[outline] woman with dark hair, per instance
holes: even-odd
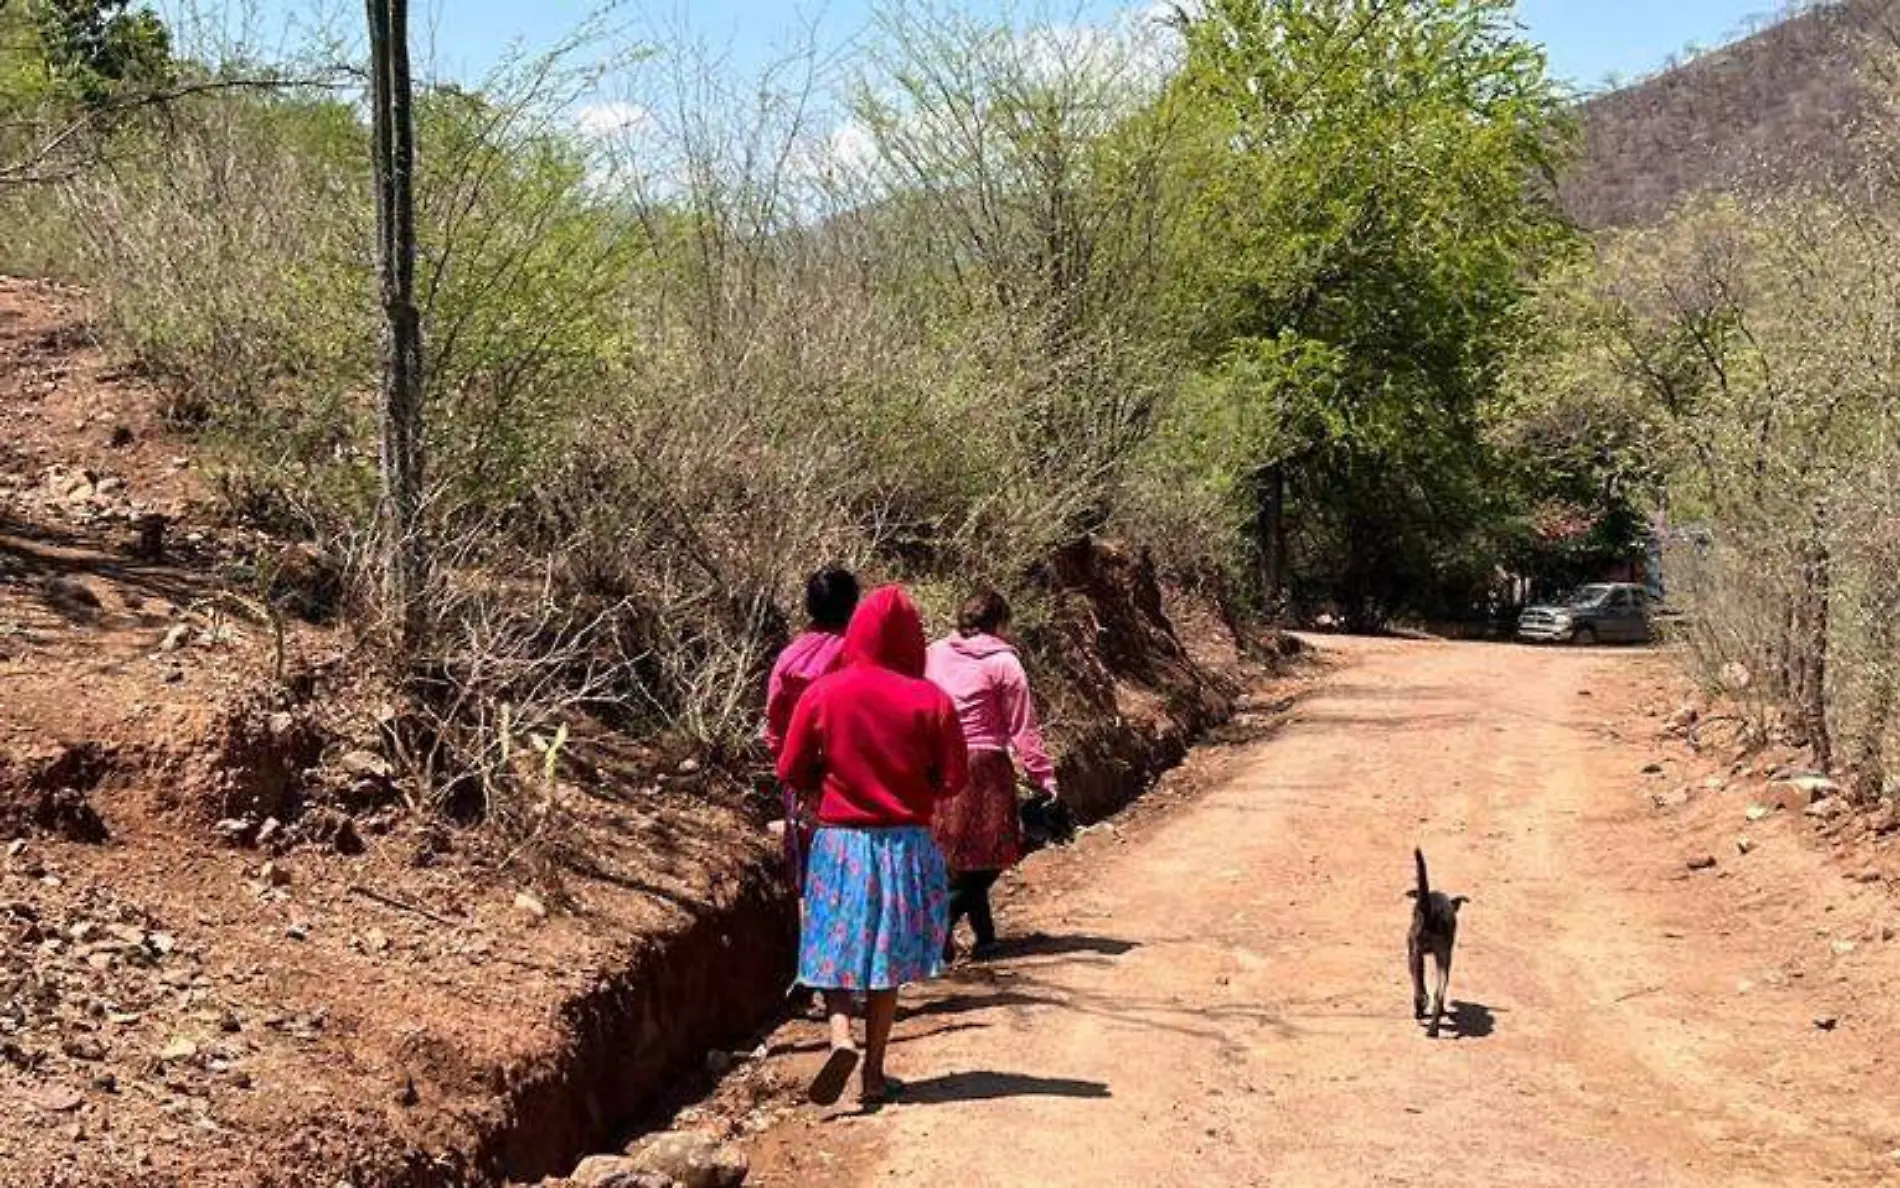
[[[813,683],[844,664],[845,634],[861,595],[857,578],[847,569],[831,565],[812,574],[806,584],[805,599],[808,627],[780,654],[770,674],[763,737],[775,764],[783,751],[785,736],[800,698]],[[800,819],[796,794],[788,785],[784,790],[786,868],[795,893],[802,894],[804,861],[811,835],[810,823]]]
[[[850,1027],[851,995],[866,995],[862,1088],[864,1102],[873,1105],[895,1098],[902,1086],[885,1075],[884,1064],[900,987],[937,974],[947,927],[947,878],[943,861],[928,827],[938,802],[960,790],[967,777],[967,755],[954,707],[944,693],[925,679],[925,638],[917,609],[901,588],[887,587],[873,592],[857,610],[845,635],[846,666],[816,682],[798,701],[777,767],[781,779],[816,804],[817,823],[805,881],[806,907],[800,946],[799,980],[825,994],[831,1029],[832,1053],[807,1092],[813,1103],[835,1103],[859,1058]]]
[[[964,790],[940,807],[932,830],[951,873],[950,936],[946,938],[945,961],[953,957],[956,922],[968,915],[975,935],[974,956],[982,956],[996,944],[996,932],[988,893],[1001,874],[1020,859],[1023,845],[1012,753],[1034,786],[1053,796],[1056,791],[1055,767],[1045,750],[1026,674],[1013,645],[1006,637],[1012,614],[1005,598],[993,589],[973,595],[960,610],[956,632],[929,648],[927,676],[951,697],[969,753],[970,779]]]
[[[763,737],[775,766],[783,751],[786,734],[799,701],[810,685],[844,665],[844,635],[861,595],[858,580],[849,570],[831,565],[809,575],[804,598],[808,626],[779,656],[769,676]],[[805,865],[814,828],[808,814],[802,813],[795,789],[783,784],[784,826],[782,841],[786,878],[803,911]],[[786,997],[795,998],[804,988],[795,980]]]

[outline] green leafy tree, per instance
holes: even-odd
[[[174,74],[170,32],[150,7],[133,8],[129,0],[30,0],[27,7],[36,28],[46,71],[86,104],[103,104],[130,88],[151,88],[165,85]]]
[[[1565,122],[1541,51],[1520,37],[1508,0],[1456,0],[1427,4],[1371,0],[1214,0],[1185,24],[1187,61],[1168,98],[1193,126],[1193,161],[1173,178],[1194,192],[1194,215],[1178,226],[1174,246],[1190,337],[1206,375],[1189,418],[1232,422],[1239,434],[1225,458],[1233,494],[1247,500],[1261,586],[1275,599],[1290,587],[1299,562],[1311,594],[1336,599],[1355,616],[1375,620],[1401,603],[1489,576],[1469,550],[1496,509],[1491,461],[1478,430],[1478,411],[1494,386],[1514,312],[1538,266],[1569,234],[1551,203],[1549,180],[1562,154]]]

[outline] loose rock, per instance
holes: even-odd
[[[657,1174],[676,1183],[682,1188],[737,1188],[744,1183],[749,1173],[749,1162],[742,1151],[707,1134],[675,1130],[652,1137],[637,1144],[629,1153],[634,1170]]]
[[[536,921],[546,920],[548,914],[548,910],[544,902],[537,896],[527,891],[521,891],[514,897],[514,907],[525,915]]]
[[[582,1162],[568,1178],[568,1182],[581,1188],[673,1188],[673,1182],[665,1176],[644,1171],[637,1167],[634,1160],[620,1156],[593,1156]]]
[[[1717,859],[1711,854],[1693,856],[1687,860],[1687,868],[1692,871],[1702,871],[1715,868],[1718,864]]]
[[[1796,790],[1806,794],[1813,803],[1837,795],[1841,790],[1837,783],[1822,775],[1811,773],[1801,773],[1789,776],[1783,781]]]
[[[392,767],[380,756],[367,750],[355,750],[344,754],[338,762],[340,769],[353,778],[387,782],[393,778]]]
[[[1828,796],[1815,801],[1807,807],[1804,814],[1810,817],[1823,820],[1830,820],[1846,814],[1850,809],[1844,800],[1838,797]]]

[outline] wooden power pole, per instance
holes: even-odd
[[[389,607],[398,617],[401,648],[411,659],[425,646],[428,623],[424,593],[430,577],[430,551],[423,524],[424,476],[423,357],[420,318],[414,295],[416,239],[413,192],[414,144],[413,98],[408,45],[408,0],[366,0],[370,35],[374,172],[376,189],[381,299],[387,324],[381,399],[381,517],[386,549],[384,588]]]

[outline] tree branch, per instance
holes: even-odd
[[[137,111],[164,106],[198,95],[241,90],[335,89],[345,84],[326,79],[254,78],[234,78],[198,81],[138,93],[92,107],[42,142],[38,148],[19,160],[0,164],[0,187],[52,183],[69,180],[93,161],[82,160],[51,168],[62,152],[86,132]]]

